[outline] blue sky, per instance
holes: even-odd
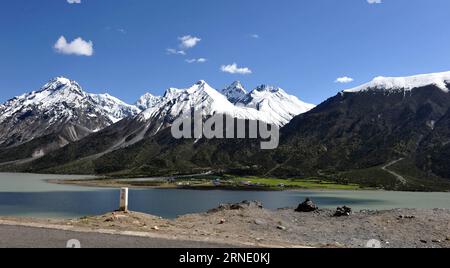
[[[187,87],[202,78],[218,90],[239,79],[248,90],[260,84],[278,85],[303,100],[317,104],[341,90],[366,82],[376,76],[401,76],[450,70],[450,0],[386,0],[371,4],[366,0],[145,0],[81,0],[80,4],[69,4],[67,0],[4,0],[0,5],[0,103],[22,93],[37,89],[53,76],[65,76],[79,82],[85,90],[96,93],[107,92],[131,103],[145,92],[162,94],[167,87]],[[351,83],[336,83],[338,77],[353,78]],[[82,38],[72,44],[76,38]],[[340,79],[346,82],[351,79]]]

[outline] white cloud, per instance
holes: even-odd
[[[185,55],[187,54],[186,51],[187,50],[196,46],[201,40],[200,38],[189,35],[185,35],[187,36],[178,37],[179,42],[180,40],[179,49],[175,49],[171,48],[166,49],[167,53],[171,55]]]
[[[91,41],[86,41],[81,38],[77,38],[71,42],[67,42],[66,38],[62,35],[57,41],[54,46],[54,49],[59,53],[69,55],[90,56],[92,56],[94,52],[93,46],[93,42]]]
[[[260,35],[256,34],[252,34],[249,36],[255,39],[259,39],[260,37]]]
[[[222,65],[221,67],[221,71],[226,73],[235,74],[250,74],[253,72],[247,67],[237,67],[239,66],[235,63],[228,65]]]
[[[169,49],[166,49],[167,54],[172,55],[186,55],[186,52],[182,50],[178,50],[171,48],[167,48]]]
[[[344,76],[345,77],[340,77],[335,80],[335,83],[341,83],[343,84],[350,83],[354,81],[354,79],[350,77]]]
[[[189,63],[204,63],[208,60],[205,58],[199,58],[197,59],[186,59],[186,62]]]
[[[67,0],[67,3],[72,4],[81,4],[81,0]]]
[[[382,0],[368,0],[366,1],[370,4],[381,4],[382,2]]]
[[[201,40],[200,38],[189,35],[187,35],[185,36],[177,38],[181,41],[180,47],[183,49],[187,49],[195,47]]]

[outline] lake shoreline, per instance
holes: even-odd
[[[220,206],[207,212],[184,215],[174,219],[168,219],[138,212],[115,212],[97,216],[84,217],[77,219],[65,220],[38,219],[14,217],[0,217],[0,224],[37,226],[43,228],[62,228],[68,230],[93,233],[102,232],[121,234],[138,234],[149,238],[154,237],[178,240],[203,241],[250,247],[308,247],[331,248],[355,248],[366,247],[368,242],[374,239],[380,242],[381,247],[395,248],[399,247],[416,248],[450,248],[450,209],[398,209],[382,211],[367,211],[356,212],[344,217],[333,217],[335,210],[323,209],[308,213],[295,212],[293,208],[278,209],[273,211],[262,208],[259,202],[243,202],[237,204]]]
[[[129,198],[130,209],[132,210],[173,219],[181,215],[204,212],[212,206],[224,203],[231,203],[243,200],[258,200],[264,203],[265,207],[272,210],[279,208],[292,206],[308,198],[313,198],[321,208],[332,209],[345,205],[350,206],[356,211],[368,209],[373,210],[388,210],[398,208],[416,208],[421,209],[444,208],[450,209],[450,193],[395,192],[382,190],[358,190],[352,191],[344,190],[300,188],[285,188],[281,190],[266,189],[262,190],[254,187],[247,189],[225,189],[221,187],[194,188],[190,187],[140,187],[125,185],[130,189]],[[59,219],[77,218],[87,215],[101,215],[118,208],[121,185],[106,185],[102,187],[95,185],[84,186],[66,184],[67,180],[79,180],[86,184],[86,177],[74,176],[19,174],[5,174],[0,174],[0,215],[9,216],[26,216],[42,218],[52,217]],[[140,184],[142,179],[146,181],[152,178],[141,178],[133,180]],[[64,184],[47,183],[56,180],[63,180]]]
[[[119,188],[126,187],[134,189],[163,189],[168,190],[172,189],[187,190],[201,190],[206,191],[213,190],[236,191],[282,191],[305,190],[325,191],[330,190],[358,191],[371,190],[383,191],[383,189],[351,187],[345,188],[346,185],[341,185],[344,187],[329,187],[325,188],[317,187],[297,187],[254,185],[242,185],[238,184],[230,185],[188,185],[184,184],[178,185],[174,183],[169,183],[162,181],[151,181],[151,180],[144,182],[122,179],[84,179],[80,180],[54,179],[44,180],[48,183],[64,185],[70,185],[87,187],[106,188]]]

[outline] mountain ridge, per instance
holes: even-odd
[[[449,93],[450,75],[450,71],[447,72],[443,72],[426,74],[422,74],[410,76],[402,77],[386,77],[380,76],[373,79],[372,81],[351,89],[344,90],[343,93],[355,93],[363,91],[368,91],[376,89],[388,90],[402,90],[409,91],[415,88],[426,87],[424,86],[434,85],[443,91]]]
[[[271,117],[270,113],[247,107],[242,107],[231,103],[226,97],[202,80],[199,81],[189,88],[181,89],[169,88],[162,97],[155,96],[149,93],[144,94],[134,105],[127,104],[119,99],[108,94],[94,94],[85,92],[77,82],[63,77],[58,77],[51,80],[39,90],[24,94],[10,100],[0,106],[0,124],[9,118],[9,127],[5,127],[0,139],[3,148],[25,145],[28,157],[42,156],[51,151],[59,148],[116,124],[120,126],[117,131],[123,134],[122,138],[115,139],[114,144],[110,144],[111,148],[118,148],[130,145],[147,136],[156,134],[160,130],[169,126],[179,116],[193,109],[202,110],[205,116],[211,116],[216,113],[227,114],[236,118],[266,121],[280,126],[287,123],[286,112],[280,108],[280,119],[276,117]],[[14,137],[15,131],[6,131],[16,124],[21,125],[23,117],[31,118],[29,123],[18,131],[29,129],[31,124],[44,127],[46,131],[34,132],[30,133],[24,138],[7,141],[8,135]],[[46,136],[53,142],[49,145],[40,146],[34,142],[32,147],[25,144],[28,142]],[[286,107],[294,107],[298,103],[303,103],[295,97],[286,94]],[[10,155],[5,159],[0,156],[0,161],[8,160],[15,160],[12,153],[6,153],[4,149],[3,155]],[[288,113],[291,118],[303,109],[297,109]],[[51,129],[53,120],[60,123]],[[129,119],[123,124],[117,124],[124,119]],[[3,142],[1,139],[2,135],[6,137]],[[130,127],[122,127],[125,123]],[[29,114],[26,109],[32,109]],[[37,120],[31,115],[37,115]]]
[[[306,111],[314,107],[314,105],[303,103],[295,97],[284,92],[284,90],[282,95],[274,95],[268,94],[259,97],[259,102],[268,101],[273,101],[272,99],[277,98],[284,102],[291,110],[287,112],[283,108],[268,111],[254,105],[250,101],[246,103],[232,103],[227,96],[213,88],[205,80],[201,80],[190,87],[182,89],[172,88],[168,89],[164,95],[163,100],[155,106],[142,112],[139,116],[144,121],[153,118],[155,115],[163,110],[168,117],[168,122],[181,114],[188,113],[191,109],[198,110],[202,110],[204,116],[211,116],[217,113],[229,115],[236,118],[263,121],[280,126],[284,125],[289,120],[294,116],[298,114]],[[234,82],[229,88],[237,85],[238,82]],[[280,114],[280,117],[273,116],[273,114]],[[252,95],[245,95],[253,99]],[[290,117],[285,119],[283,116]]]

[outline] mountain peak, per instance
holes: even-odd
[[[141,96],[135,104],[139,109],[143,111],[147,109],[151,108],[158,104],[162,101],[162,97],[153,95],[153,94],[147,92],[142,96]]]
[[[119,121],[124,118],[136,115],[142,111],[139,108],[133,105],[130,105],[115,97],[107,93],[102,94],[89,94],[90,98],[92,101],[91,105],[97,109],[97,111],[101,111],[102,115],[106,116],[113,124]]]
[[[367,83],[357,87],[350,89],[342,91],[345,93],[354,93],[367,91],[372,90],[385,90],[389,91],[404,90],[409,91],[415,88],[418,88],[433,85],[445,92],[449,92],[450,76],[450,72],[443,72],[441,73],[436,73],[416,75],[407,77],[384,77],[380,76],[375,78],[371,81]]]
[[[168,99],[174,98],[176,96],[183,91],[182,89],[174,88],[173,87],[168,89],[164,92],[163,98]]]
[[[207,82],[203,80],[200,80],[188,88],[179,89],[181,88],[171,88],[167,89],[165,93],[161,99],[171,100],[174,99],[179,98],[181,94],[188,95],[196,95],[205,93],[209,95],[215,95],[219,94],[220,96],[220,93],[214,93],[215,89],[212,88]]]
[[[220,93],[218,92],[213,88],[205,81],[204,80],[200,80],[192,86],[185,91],[186,93],[190,95],[194,94],[201,94],[205,93],[208,95],[213,95],[211,96],[220,95]]]
[[[62,76],[58,76],[58,77],[53,78],[47,82],[47,85],[75,85],[79,86],[77,82],[73,80],[71,80],[67,78]]]
[[[235,81],[228,87],[241,88],[243,88],[243,86],[241,82],[242,81],[237,81],[239,80]]]
[[[226,96],[229,101],[233,103],[236,103],[243,100],[247,95],[247,92],[243,86],[240,81],[236,81],[226,88],[222,90],[222,94]]]
[[[51,79],[50,79],[48,83],[51,84],[57,83],[62,84],[70,84],[71,82],[71,80],[67,78],[62,76],[57,76],[59,77],[55,77]]]
[[[200,80],[198,81],[189,88],[193,89],[191,88],[196,88],[201,89],[206,87],[207,88],[211,88],[211,86],[204,80]]]
[[[195,85],[202,85],[207,84],[205,80],[200,80],[196,82]]]
[[[78,95],[85,95],[80,85],[76,82],[67,78],[63,77],[55,77],[45,84],[38,92],[43,92],[47,91],[54,92],[67,92],[74,93]]]
[[[249,93],[246,98],[240,103],[247,107],[252,108],[265,113],[272,117],[283,125],[288,123],[293,117],[306,112],[314,108],[315,105],[303,102],[296,97],[287,93],[281,88],[263,84],[259,86]]]
[[[78,83],[63,77],[57,77],[52,79],[37,91],[29,92],[8,101],[0,106],[0,144],[15,145],[30,141],[35,138],[57,133],[61,139],[47,148],[45,144],[39,145],[44,151],[63,146],[72,141],[78,140],[87,135],[104,128],[124,118],[133,116],[141,112],[136,106],[129,105],[107,93],[103,94],[91,94],[82,90]]]

